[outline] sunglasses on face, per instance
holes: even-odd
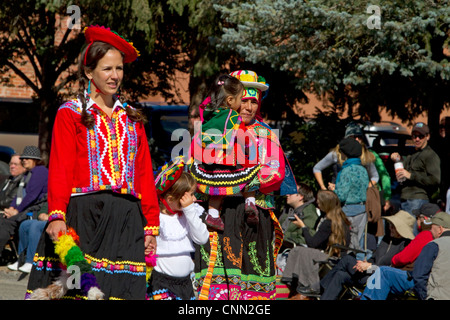
[[[414,139],[419,138],[420,140],[424,139],[425,136],[421,134],[414,134],[412,135],[412,139]]]

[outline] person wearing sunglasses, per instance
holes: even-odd
[[[406,211],[413,215],[413,210],[418,209],[425,203],[429,203],[432,195],[440,185],[441,175],[440,159],[436,152],[429,146],[430,135],[429,128],[424,122],[418,122],[413,127],[411,135],[415,148],[415,152],[413,154],[403,157],[397,152],[391,154],[391,159],[394,161],[402,160],[405,168],[401,169],[396,173],[397,179],[406,179],[401,185],[401,209]]]

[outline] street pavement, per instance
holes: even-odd
[[[0,266],[0,300],[24,300],[25,295],[28,282],[29,276],[28,274],[17,271],[13,271],[9,270],[6,266]]]

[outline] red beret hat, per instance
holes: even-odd
[[[95,25],[97,26],[90,26],[85,28],[84,31],[87,43],[91,44],[96,41],[99,41],[111,44],[113,46],[124,54],[124,63],[132,62],[136,60],[139,55],[139,51],[134,47],[132,43],[123,38],[115,32],[106,27]]]

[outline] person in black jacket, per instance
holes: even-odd
[[[5,178],[0,185],[0,209],[3,213],[3,209],[10,207],[11,203],[16,196],[19,185],[24,174],[26,170],[22,165],[19,154],[15,154],[11,156],[9,164],[10,175]]]
[[[306,242],[306,246],[297,246],[290,251],[283,274],[281,281],[287,283],[291,288],[291,290],[295,290],[293,299],[302,299],[302,293],[306,290],[311,293],[319,293],[319,264],[315,261],[324,261],[328,259],[329,255],[340,256],[340,251],[332,247],[336,244],[347,246],[350,244],[350,223],[345,214],[342,210],[340,202],[337,196],[334,192],[326,190],[320,190],[317,195],[317,203],[320,210],[325,212],[325,216],[320,219],[316,227],[316,231],[313,236],[309,229],[299,217],[295,215],[296,219],[295,224],[301,228]]]

